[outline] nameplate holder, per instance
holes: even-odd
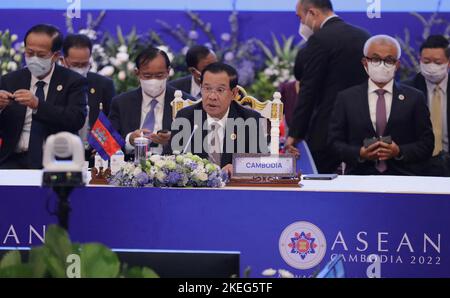
[[[233,154],[233,174],[228,185],[231,186],[257,186],[280,187],[298,187],[298,183],[300,182],[300,174],[296,172],[296,159],[294,155],[286,154],[281,155],[259,154],[251,154],[240,153],[236,154]]]

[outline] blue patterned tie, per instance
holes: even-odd
[[[155,108],[158,102],[156,99],[152,99],[152,100],[150,103],[150,109],[147,114],[143,123],[142,128],[146,128],[147,129],[153,133],[155,122]]]
[[[44,125],[38,120],[33,119],[31,126],[29,143],[28,150],[29,164],[30,168],[34,169],[38,169],[42,168],[42,164],[43,144],[46,134],[46,129]],[[47,84],[43,81],[39,81],[35,84],[37,88],[35,94],[39,101],[39,105],[45,101],[44,86]]]

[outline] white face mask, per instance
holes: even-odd
[[[141,78],[140,83],[140,84],[145,94],[149,96],[154,98],[162,94],[166,87],[166,83],[167,79],[157,80],[159,79],[142,80]]]
[[[90,66],[89,66],[82,68],[74,67],[70,67],[71,70],[75,72],[76,72],[84,77],[87,77],[87,75],[90,69]]]
[[[314,34],[313,30],[307,25],[302,23],[300,23],[299,30],[298,32],[301,37],[306,41]]]
[[[421,62],[420,65],[420,69],[422,74],[425,78],[428,81],[435,84],[441,82],[445,77],[448,73],[448,63],[441,64],[431,63],[426,64]]]
[[[389,67],[385,66],[383,62],[379,65],[378,66],[374,66],[371,62],[368,62],[368,67],[365,68],[371,80],[375,82],[376,83],[387,83],[393,79],[395,75],[396,70],[396,66],[394,65]]]
[[[53,65],[52,57],[48,58],[40,58],[36,56],[30,57],[25,56],[25,59],[27,67],[31,73],[34,77],[41,77],[46,74],[49,73]]]

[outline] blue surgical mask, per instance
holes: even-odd
[[[30,57],[25,56],[25,59],[27,67],[31,73],[34,77],[41,77],[46,74],[50,71],[53,65],[52,57],[48,58],[40,58],[36,56]]]

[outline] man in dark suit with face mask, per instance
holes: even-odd
[[[113,98],[109,118],[113,126],[122,136],[126,140],[125,151],[128,159],[134,152],[134,140],[142,134],[151,142],[150,147],[152,152],[158,154],[162,154],[163,146],[169,142],[172,119],[172,109],[170,103],[175,97],[175,93],[176,89],[170,86],[167,82],[170,70],[170,60],[165,52],[156,48],[150,47],[140,52],[135,60],[136,68],[135,72],[140,81],[140,87],[125,93],[119,95]],[[183,92],[182,99],[194,99],[193,97]]]
[[[42,167],[43,143],[48,136],[62,131],[68,131],[77,134],[84,124],[86,117],[86,94],[87,80],[80,75],[56,64],[62,44],[62,34],[57,28],[51,25],[40,24],[33,27],[27,32],[24,39],[26,68],[8,74],[2,77],[0,85],[0,168],[7,169],[22,169],[33,168],[37,169]]]
[[[425,164],[432,155],[434,144],[434,139],[429,115],[424,96],[419,90],[394,82],[394,76],[400,64],[401,49],[399,43],[392,37],[385,35],[378,35],[369,39],[364,46],[364,57],[362,62],[370,77],[368,81],[345,90],[338,94],[332,116],[329,135],[329,142],[339,158],[347,164],[346,173],[352,175],[421,175]]]

